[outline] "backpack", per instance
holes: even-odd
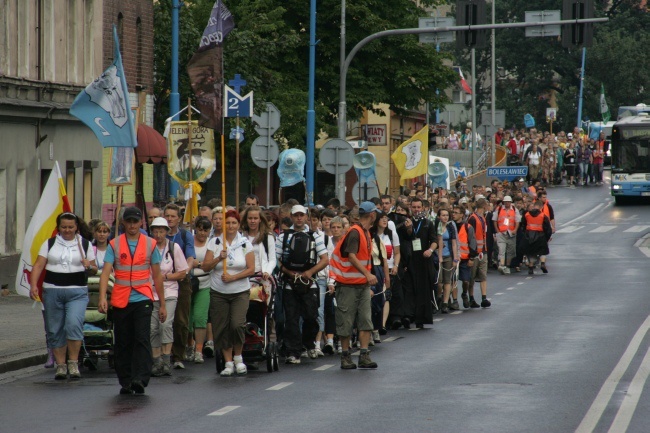
[[[282,246],[282,259],[281,261],[285,268],[295,271],[304,271],[310,269],[317,264],[314,231],[300,232],[293,230],[286,230],[284,234]],[[289,234],[292,234],[290,241]]]
[[[85,258],[90,242],[86,239],[82,237],[81,238],[81,242],[83,250],[83,257]],[[48,251],[52,248],[55,243],[56,239],[56,235],[55,237],[49,238],[48,241]]]

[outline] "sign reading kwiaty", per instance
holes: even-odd
[[[171,177],[183,185],[189,182],[202,182],[209,178],[216,169],[216,160],[213,130],[205,127],[199,126],[197,121],[192,121],[191,150],[188,135],[188,121],[171,122],[168,138],[168,171]]]
[[[387,145],[387,141],[386,134],[387,128],[385,124],[378,124],[374,125],[363,125],[364,138],[369,146],[374,146]]]

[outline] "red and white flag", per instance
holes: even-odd
[[[71,212],[58,162],[56,162],[41,196],[32,218],[25,234],[22,252],[16,277],[15,289],[18,294],[29,297],[31,272],[33,265],[37,258],[39,250],[43,243],[57,232],[56,220],[58,215],[64,212]],[[45,272],[42,272],[39,287],[41,287]]]
[[[464,90],[467,94],[472,94],[472,90],[465,78],[460,67],[456,67],[457,70],[459,74],[460,78],[461,85]]]

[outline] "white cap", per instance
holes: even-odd
[[[502,201],[505,202],[511,202],[513,201],[511,197],[509,196],[505,196]]]
[[[171,230],[166,219],[162,217],[156,217],[152,222],[150,225],[151,228],[156,227],[162,227],[168,229],[166,230]]]
[[[294,205],[291,210],[291,214],[294,215],[292,214],[300,213],[307,214],[307,210],[304,206],[300,205]]]
[[[467,197],[464,197],[460,198],[460,199],[458,203],[460,204],[464,204],[468,203],[468,201]]]
[[[481,199],[485,199],[485,196],[482,194],[479,194],[475,195],[474,199],[476,200]]]

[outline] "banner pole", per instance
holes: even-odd
[[[222,130],[221,139],[221,166],[222,188],[222,233],[224,242],[223,249],[226,250],[225,220],[226,208],[226,192],[225,159],[225,138]],[[225,274],[226,272],[226,261],[223,261],[223,268]]]
[[[117,204],[116,210],[115,229],[115,237],[116,239],[119,235],[119,230],[120,218],[119,216],[122,202],[123,186],[118,186],[117,189],[117,200],[116,204]]]
[[[193,177],[192,147],[192,111],[191,100],[188,96],[188,171],[188,178],[184,188],[190,188],[190,199],[186,201],[186,216],[183,221],[191,225],[195,216],[193,213],[194,193],[192,185]],[[189,211],[189,218],[187,218],[187,214]],[[190,202],[192,203],[190,206]]]
[[[236,132],[235,136],[236,140],[236,172],[235,177],[236,175],[235,198],[235,209],[238,210],[239,203],[240,197],[239,193],[240,193],[240,144],[239,135],[240,119],[238,114],[236,120]]]

